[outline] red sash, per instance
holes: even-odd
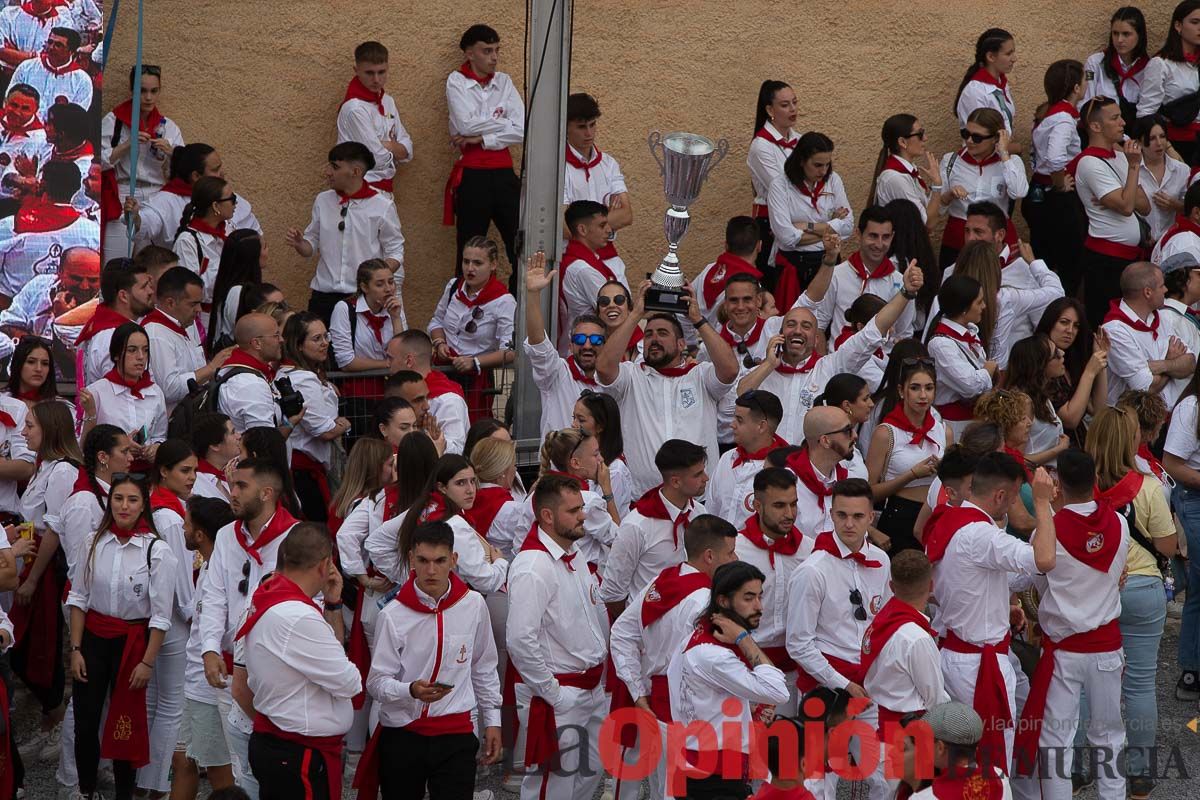
[[[13,627],[14,647],[19,647],[26,650],[23,669],[19,671],[20,677],[31,685],[45,689],[50,689],[55,665],[61,657],[61,642],[57,635],[57,626],[62,600],[54,570],[51,564],[44,570],[37,583],[30,603],[23,605],[15,602],[9,614]],[[27,580],[34,563],[34,558],[26,558],[20,582]],[[38,536],[39,547],[43,545],[43,538]],[[0,775],[0,786],[4,779]],[[0,746],[0,752],[6,752]]]
[[[330,800],[341,800],[342,792],[342,754],[344,735],[340,734],[322,737],[313,737],[282,730],[263,714],[255,714],[253,725],[254,732],[297,744],[303,747],[317,751],[325,762],[328,780],[328,788]],[[300,764],[302,780],[307,780],[307,771],[308,753]]]
[[[1007,758],[1004,731],[1013,725],[1005,682],[999,659],[1008,653],[1011,635],[1007,635],[999,644],[978,645],[964,641],[952,630],[948,630],[941,642],[941,648],[952,652],[981,655],[972,704],[984,723],[984,734],[979,744],[980,762],[1003,768],[1006,772],[1009,762]]]
[[[328,508],[332,500],[332,496],[326,473],[327,467],[297,447],[292,450],[291,466],[293,470],[308,474],[316,484],[322,500],[322,505]]]
[[[936,564],[943,558],[950,543],[959,530],[965,526],[977,522],[984,522],[994,525],[994,521],[983,511],[974,507],[942,505],[935,509],[926,522],[924,537],[925,551],[932,564]]]
[[[861,686],[865,675],[865,670],[860,663],[850,662],[825,653],[821,653],[836,672],[848,680]],[[797,677],[796,684],[801,693],[806,693],[820,685],[818,681],[810,675],[801,667],[797,664]]]
[[[526,766],[537,766],[549,769],[555,764],[559,751],[557,726],[553,707],[537,694],[532,696],[528,713],[528,722],[529,728],[526,739],[525,762]],[[605,662],[601,662],[580,673],[564,673],[553,675],[562,687],[580,688],[589,692],[599,686],[604,672]],[[519,674],[514,671],[514,683],[524,683]]]
[[[85,630],[97,637],[107,639],[125,638],[119,667],[113,687],[101,742],[100,756],[104,758],[130,762],[136,769],[149,763],[149,745],[146,700],[146,688],[132,689],[129,685],[132,672],[145,656],[148,633],[146,620],[124,620],[88,609],[85,616]]]

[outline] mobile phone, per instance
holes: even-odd
[[[784,349],[784,344],[778,344],[775,348],[775,355],[778,357],[782,356]]]
[[[454,685],[440,682],[434,682],[432,685],[435,687],[444,689],[448,690],[452,690],[454,687]]]

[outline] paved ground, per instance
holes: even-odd
[[[1159,707],[1160,711],[1158,742],[1160,750],[1158,784],[1153,796],[1155,800],[1200,800],[1200,735],[1188,729],[1187,724],[1197,718],[1199,712],[1195,703],[1182,703],[1174,699],[1174,686],[1177,676],[1175,658],[1179,621],[1169,618],[1160,653],[1158,683]],[[49,762],[27,763],[26,796],[29,800],[57,800],[60,791],[54,779],[54,762]],[[22,691],[18,693],[13,729],[19,743],[36,727],[36,710],[28,695]],[[517,795],[501,789],[499,770],[482,770],[476,790],[493,792],[496,800],[515,800]],[[1079,800],[1096,800],[1095,789],[1080,793]],[[347,776],[345,798],[354,798]],[[207,797],[207,789],[201,789],[200,798]],[[849,797],[851,793],[847,790],[838,794]]]

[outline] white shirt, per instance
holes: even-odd
[[[179,265],[187,268],[199,276],[204,283],[203,296],[203,303],[211,303],[213,291],[225,241],[214,235],[196,230],[189,227],[178,233],[171,248],[178,255]]]
[[[479,295],[477,291],[473,297],[463,281],[452,280],[447,283],[426,330],[431,333],[434,329],[441,328],[448,344],[458,355],[474,356],[511,348],[513,341],[513,330],[517,313],[517,302],[509,292],[473,308],[462,302],[454,288],[459,283],[463,294],[470,300]],[[475,324],[475,332],[468,332],[467,327],[472,320]]]
[[[939,406],[962,400],[972,401],[982,393],[992,388],[992,380],[984,366],[988,355],[981,346],[969,345],[946,336],[934,336],[927,342],[927,348],[937,367],[938,379],[934,404]],[[940,323],[961,334],[968,332],[978,337],[978,328],[972,323],[965,327],[951,320],[943,318]]]
[[[1137,103],[1137,115],[1138,119],[1150,116],[1158,112],[1163,104],[1200,90],[1200,74],[1196,65],[1181,61],[1167,60],[1159,55],[1150,60],[1142,74],[1140,93]],[[1200,121],[1199,114],[1196,121]]]
[[[965,128],[970,114],[978,108],[990,108],[1000,112],[1006,128],[1011,134],[1016,113],[1009,86],[1002,75],[1001,80],[1005,82],[1004,89],[994,83],[973,79],[964,86],[957,103],[957,115],[960,126]]]
[[[8,46],[26,53],[41,53],[52,28],[61,27],[83,32],[83,25],[70,8],[54,5],[45,17],[36,17],[26,11],[21,5],[9,5],[0,11],[0,41],[6,42]],[[0,71],[11,72],[12,68],[4,62],[0,67]]]
[[[836,172],[831,172],[821,188],[815,205],[810,197],[802,193],[786,176],[782,174],[771,183],[767,194],[770,224],[775,240],[770,256],[772,264],[777,251],[821,252],[824,246],[821,239],[801,245],[800,240],[804,232],[803,227],[808,223],[827,223],[843,239],[849,239],[856,229],[853,212],[840,219],[834,216],[834,211],[840,208],[851,209],[842,179]],[[806,183],[806,189],[811,192],[816,189]]]
[[[63,251],[76,246],[95,250],[98,246],[100,229],[98,223],[81,215],[65,227],[45,232],[32,231],[16,232],[14,216],[0,220],[0,294],[10,298],[15,297],[22,287],[36,276],[47,274],[57,274],[59,270],[59,260]],[[70,206],[65,203],[59,206]]]
[[[887,458],[883,481],[890,481],[905,474],[917,464],[931,457],[940,460],[945,451],[947,436],[947,429],[941,417],[935,409],[930,408],[927,413],[933,414],[933,426],[920,443],[915,445],[911,443],[913,435],[888,423],[882,423],[882,427],[887,427],[891,435],[892,447]],[[905,484],[905,488],[927,486],[932,480],[932,475],[921,478],[916,478]]]
[[[15,189],[7,184],[10,175],[16,178],[19,174],[15,164],[19,155],[34,160],[40,165],[44,164],[52,150],[52,146],[47,142],[44,129],[31,130],[20,134],[7,128],[2,117],[0,117],[0,162],[7,166],[0,166],[0,197],[19,199],[14,193]]]
[[[4,394],[0,399],[0,410],[12,417],[15,426],[0,425],[0,457],[33,464],[37,456],[28,447],[24,434],[24,425],[29,410],[25,403],[10,396]],[[16,480],[8,479],[0,479],[0,509],[14,512],[18,510],[20,501]]]
[[[605,603],[622,601],[645,587],[663,570],[687,560],[684,545],[684,526],[680,526],[677,535],[673,535],[675,521],[681,513],[688,513],[691,520],[706,512],[704,506],[692,499],[687,509],[676,508],[660,491],[659,494],[671,520],[656,519],[645,516],[635,508],[628,513],[622,521],[610,550],[600,596]]]
[[[1053,403],[1047,400],[1046,405],[1053,420],[1052,422],[1047,422],[1034,416],[1025,452],[1031,454],[1042,452],[1051,448],[1057,444],[1059,436],[1063,435],[1064,429]],[[1057,459],[1053,458],[1043,464],[1051,468],[1056,467]]]
[[[1151,326],[1157,316],[1159,324],[1156,338],[1153,333],[1138,331],[1118,319],[1101,325],[1109,339],[1108,384],[1108,404],[1115,405],[1121,394],[1128,389],[1148,390],[1154,380],[1148,362],[1165,358],[1172,328],[1164,323],[1162,312],[1153,312],[1141,321]],[[1171,379],[1163,386],[1161,393],[1168,409],[1172,408],[1184,388],[1180,383],[1186,384],[1188,379]],[[1122,300],[1118,308],[1131,320],[1136,320],[1140,317]]]
[[[481,595],[469,590],[460,600],[436,613],[419,613],[400,602],[389,602],[380,613],[375,625],[375,638],[371,667],[366,682],[366,690],[380,706],[380,724],[390,728],[402,728],[419,719],[468,712],[478,714],[482,727],[499,727],[501,723],[501,693],[498,675],[498,657],[487,605]],[[453,689],[442,699],[431,705],[415,700],[410,691],[412,682],[419,679],[451,685]],[[436,609],[443,598],[436,600],[414,585],[417,598],[426,607]]]
[[[204,673],[201,642],[200,624],[195,623],[190,627],[186,650],[186,663],[184,673],[184,695],[186,699],[217,706],[219,692],[208,683]],[[191,615],[194,621],[199,618],[202,608],[202,598],[209,573],[209,566],[207,562],[203,562],[198,571],[193,596],[193,607]]]
[[[168,415],[189,393],[188,381],[196,379],[196,371],[205,367],[207,362],[195,325],[188,326],[186,337],[160,323],[151,321],[144,325],[149,341],[151,373],[157,385],[163,393]]]
[[[1189,314],[1187,308],[1181,301],[1171,298],[1165,298],[1163,309],[1159,309],[1160,323],[1168,332],[1181,340],[1190,353],[1200,356],[1200,328],[1195,317]],[[1183,379],[1185,383],[1191,378]]]
[[[818,497],[798,477],[796,483],[798,498],[797,518],[794,524],[806,536],[814,538],[818,534],[832,529],[831,507],[832,497]],[[813,472],[827,490],[839,480],[839,468],[845,471],[845,477],[867,479],[867,471],[860,452],[854,447],[850,460],[844,460],[838,463],[828,476],[824,475],[820,469],[813,465]]]
[[[856,299],[864,294],[872,294],[887,302],[903,290],[903,272],[897,269],[893,258],[886,261],[894,267],[887,275],[877,278],[861,278],[852,263],[848,260],[836,265],[826,292],[820,300],[814,302],[806,292],[800,293],[793,308],[800,307],[809,309],[817,319],[819,330],[829,329],[831,334],[829,345],[830,352],[836,349],[835,341],[847,325],[846,312]],[[915,304],[908,302],[894,326],[894,332],[888,340],[897,341],[911,335],[915,319]]]
[[[73,487],[78,475],[78,467],[67,460],[43,461],[28,482],[16,509],[19,513],[22,520],[33,523],[36,529],[43,530],[50,525],[46,518],[49,509],[51,517],[57,511],[65,500],[71,496]]]
[[[1151,254],[1151,262],[1160,264],[1171,256],[1183,252],[1195,254],[1200,254],[1200,236],[1189,230],[1182,230],[1172,233],[1173,223],[1159,238]],[[1171,232],[1170,239],[1166,237]]]
[[[1157,180],[1143,161],[1139,168],[1138,178],[1140,186],[1150,201],[1150,212],[1144,217],[1149,222],[1153,239],[1158,240],[1175,221],[1176,212],[1160,208],[1153,200],[1155,193],[1162,192],[1172,199],[1182,201],[1188,185],[1189,169],[1187,165],[1168,156],[1164,158],[1165,169],[1161,183]]]
[[[1169,453],[1183,460],[1189,468],[1200,470],[1200,439],[1196,436],[1197,424],[1197,399],[1195,395],[1190,395],[1180,400],[1171,417],[1164,445],[1164,452]]]
[[[360,294],[354,302],[354,311],[358,316],[353,327],[353,337],[351,337],[350,312],[350,300],[337,303],[332,310],[329,329],[334,357],[339,368],[344,368],[353,361],[356,356],[378,360],[386,360],[386,344],[397,332],[392,323],[391,317],[386,312],[378,314],[371,312],[366,300]],[[368,314],[384,320],[378,338],[365,318]]]
[[[47,525],[59,535],[62,549],[67,561],[69,575],[73,571],[75,564],[80,560],[79,555],[86,538],[96,531],[103,517],[104,507],[91,489],[71,493],[60,507],[52,508],[48,507],[44,519]],[[106,501],[109,486],[106,482],[96,479]]]
[[[320,192],[314,200],[311,220],[302,236],[318,254],[318,263],[309,287],[320,292],[350,294],[356,291],[355,279],[358,267],[364,261],[375,258],[393,259],[401,264],[395,273],[397,290],[403,284],[404,238],[394,202],[390,195],[377,191],[369,198],[349,199],[345,205],[340,203],[337,192],[331,189]],[[344,218],[341,213],[344,208],[346,212]],[[344,231],[338,228],[344,224]]]
[[[643,624],[642,611],[646,595],[654,585],[653,581],[634,594],[626,608],[613,623],[610,636],[613,664],[618,677],[625,683],[633,699],[651,695],[651,677],[664,675],[673,656],[682,650],[693,630],[697,618],[706,608],[710,599],[710,589],[706,587],[691,592],[668,611],[648,626]],[[685,561],[680,567],[680,576],[699,572]]]
[[[527,531],[532,523],[533,515],[530,499],[525,497],[518,499],[511,489],[506,489],[513,495],[513,499],[505,500],[497,512],[484,536],[489,543],[501,550],[505,558],[511,562],[514,555],[514,547],[521,543],[514,540],[522,530]],[[587,533],[590,515],[585,500],[585,533]],[[501,488],[496,484],[480,482],[479,489],[492,488]],[[610,517],[609,524],[612,528],[612,535],[615,535],[616,526],[612,526]],[[589,537],[585,536],[585,540],[580,540],[581,549]],[[606,558],[607,546],[604,553]]]
[[[135,239],[139,248],[148,244],[153,244],[171,249],[176,238],[183,211],[190,198],[176,194],[170,191],[157,191],[142,203],[139,213],[141,220],[141,226],[135,233]],[[249,201],[244,196],[234,194],[238,199],[226,228],[230,231],[247,228],[262,234],[262,228],[252,211]]]
[[[56,74],[46,68],[38,56],[22,62],[13,73],[9,86],[25,83],[38,90],[40,98],[38,115],[44,122],[50,106],[60,102],[74,103],[86,110],[91,106],[93,94],[93,84],[90,75],[82,68],[74,68],[62,74]]]
[[[365,542],[369,532],[377,530],[383,523],[383,517],[386,503],[384,494],[381,490],[374,495],[359,499],[353,504],[343,520],[335,538],[339,556],[339,563],[344,573],[351,575],[367,575],[367,559],[365,555]],[[394,578],[390,572],[385,574],[395,582],[399,582],[399,572]],[[398,564],[398,555],[391,559]],[[398,523],[395,531],[398,535]],[[403,519],[403,513],[398,518]]]
[[[1091,237],[1136,247],[1139,243],[1141,235],[1136,214],[1123,215],[1100,205],[1100,199],[1114,191],[1121,191],[1125,184],[1129,167],[1124,153],[1118,149],[1112,159],[1086,155],[1079,160],[1076,169],[1076,191],[1088,216],[1088,233]]]
[[[932,567],[935,591],[940,611],[940,624],[964,641],[978,645],[997,644],[1007,635],[1009,628],[1009,573],[1030,577],[1038,572],[1032,547],[989,522],[971,522],[960,528],[950,542],[942,559]],[[979,508],[966,500],[961,507]]]
[[[345,101],[339,109],[336,125],[338,143],[353,141],[361,143],[371,150],[375,160],[375,168],[365,174],[364,179],[369,183],[394,179],[397,163],[407,163],[413,159],[413,145],[411,137],[401,122],[395,102],[390,94],[384,93],[382,99],[384,113],[380,113],[375,103],[354,98]],[[397,161],[391,152],[381,144],[381,140],[399,143],[408,151],[404,159]]]
[[[214,475],[197,471],[196,480],[192,491],[193,495],[221,500],[228,503],[231,498],[229,487],[227,481]]]
[[[614,196],[628,193],[625,178],[616,159],[609,154],[595,148],[588,158],[583,155],[569,144],[566,145],[580,161],[587,163],[594,159],[598,150],[600,154],[600,161],[597,165],[590,167],[586,174],[584,170],[567,163],[564,174],[564,206],[579,200],[590,200],[609,206]]]
[[[740,529],[753,514],[753,482],[755,477],[765,466],[765,459],[746,460],[735,468],[732,463],[739,458],[737,446],[723,453],[716,467],[710,471],[710,479],[707,487],[705,507],[708,513],[724,519]]]
[[[608,654],[608,634],[607,613],[599,595],[597,579],[585,565],[576,560],[573,571],[559,560],[565,554],[578,552],[574,545],[566,552],[544,532],[539,530],[538,537],[548,552],[537,550],[524,550],[515,558],[509,576],[509,611],[506,634],[507,651],[511,662],[532,692],[557,709],[561,701],[561,687],[554,675],[584,671],[602,663]]]
[[[825,656],[830,656],[853,663],[860,662],[862,640],[871,621],[892,594],[889,583],[890,561],[883,551],[865,540],[859,551],[867,559],[881,563],[880,567],[869,567],[845,557],[839,558],[822,551],[814,552],[791,573],[786,598],[786,644],[788,653],[805,672],[822,685],[837,689],[845,688],[849,681],[832,667]],[[858,590],[868,619],[860,620],[855,617],[856,606],[850,602],[850,593]],[[843,557],[851,551],[834,535],[834,543]]]
[[[907,199],[919,209],[923,223],[927,221],[927,208],[930,198],[930,189],[923,187],[917,178],[908,173],[885,168],[876,179],[876,204],[882,206],[895,199]],[[899,155],[893,155],[906,169],[913,170],[914,166]]]
[[[282,730],[307,736],[320,737],[344,734],[350,729],[353,718],[352,698],[362,690],[362,678],[356,665],[349,660],[342,645],[320,612],[305,603],[287,600],[268,609],[245,636],[245,663],[248,685],[253,694],[255,710],[266,716]]]
[[[89,535],[71,573],[71,589],[65,605],[85,611],[91,610],[124,620],[149,619],[149,628],[166,631],[170,628],[174,593],[176,558],[166,543],[149,534],[130,536],[124,544],[109,531]]]
[[[174,592],[173,613],[172,622],[182,624],[190,623],[195,604],[193,576],[194,554],[186,548],[184,528],[184,518],[170,508],[161,508],[153,510],[153,519],[161,541],[157,546],[165,545],[170,548],[175,560],[173,584]]]
[[[369,533],[366,526],[362,526],[365,536],[362,540],[361,549],[365,551],[375,569],[396,583],[401,583],[407,574],[407,565],[401,563],[398,552],[399,530],[408,511],[403,511],[386,520],[382,519],[384,510],[381,496],[367,502],[379,504],[377,513],[369,509],[364,513],[368,515]],[[343,571],[349,574],[364,574],[364,572],[352,573],[352,568],[356,567],[365,571],[361,554],[357,556],[358,564],[353,561],[347,567],[346,554],[355,548],[349,545],[343,545],[341,540],[347,524],[353,518],[364,503],[360,502],[350,513],[339,530],[337,538]],[[357,538],[358,526],[354,530]]]
[[[447,75],[446,94],[449,116],[449,132],[451,136],[483,136],[482,147],[486,150],[501,150],[523,142],[524,134],[525,112],[524,105],[508,74],[496,71],[486,86],[456,70]]]
[[[968,192],[967,198],[961,199],[956,195],[948,206],[942,206],[942,211],[953,218],[965,220],[968,205],[977,202],[993,202],[1007,214],[1009,202],[1026,196],[1029,186],[1024,164],[1019,157],[1012,155],[1007,159],[976,165],[966,160],[966,148],[960,151],[945,154],[941,161],[941,173],[943,185],[947,189],[960,186]]]
[[[166,168],[171,158],[171,149],[164,153],[143,143],[138,150],[137,196],[139,200],[144,200],[159,189],[166,182]],[[130,172],[130,153],[126,152],[122,158],[114,162],[111,157],[113,149],[113,136],[117,123],[114,113],[110,112],[102,118],[100,138],[102,164],[113,168],[122,199],[127,196]],[[163,116],[151,135],[155,138],[167,139],[171,148],[185,145],[181,130],[173,120]],[[121,123],[121,130],[117,140],[118,145],[130,140],[130,126]]]
[[[458,392],[448,391],[435,397],[429,396],[429,411],[439,422],[446,442],[445,453],[461,454],[469,427],[469,415],[465,399]]]
[[[142,399],[135,397],[130,388],[113,383],[105,377],[85,387],[95,398],[97,424],[113,424],[134,438],[140,434],[144,444],[156,444],[166,440],[167,433],[167,412],[162,390],[154,383],[141,390]]]
[[[284,366],[276,373],[280,377],[286,376],[291,380],[293,388],[303,396],[305,412],[289,439],[289,444],[296,450],[303,452],[327,468],[331,466],[330,460],[333,441],[319,438],[335,428],[338,415],[338,395],[335,386],[330,383],[323,383],[313,371]]]
[[[740,532],[735,543],[737,559],[757,567],[767,577],[763,583],[762,616],[753,638],[762,647],[783,647],[785,643],[790,578],[803,561],[811,555],[815,538],[802,535],[802,541],[796,553],[791,555],[776,553],[772,556],[769,551],[759,547]]]
[[[590,381],[579,380],[574,377],[566,359],[561,357],[547,335],[541,342],[535,345],[525,340],[523,347],[532,371],[534,383],[538,388],[541,404],[541,421],[540,432],[543,439],[548,432],[572,426],[574,405],[585,390],[597,391],[598,387],[593,377]]]
[[[756,135],[751,139],[746,162],[749,169],[756,205],[769,205],[768,191],[774,181],[784,176],[784,166],[793,149],[783,147]],[[793,130],[786,137],[768,120],[763,126],[766,132],[775,139],[798,141],[799,135]]]
[[[1116,83],[1104,68],[1105,51],[1099,51],[1090,55],[1084,63],[1086,85],[1084,97],[1080,102],[1081,109],[1092,97],[1105,97],[1118,99],[1118,88]],[[1144,71],[1122,82],[1120,89],[1121,94],[1125,100],[1136,105],[1141,94],[1141,83],[1145,76]]]
[[[218,398],[218,410],[228,416],[240,434],[253,427],[276,427],[283,419],[281,409],[276,401],[277,393],[276,387],[259,372],[243,372],[231,377],[221,385]],[[219,377],[234,367],[224,367],[217,372]]]
[[[910,622],[902,625],[892,634],[865,675],[863,686],[870,698],[881,707],[899,713],[922,711],[950,700],[945,688],[937,640],[919,625]]]
[[[598,293],[607,280],[603,273],[582,259],[574,259],[564,253],[563,266],[569,265],[569,269],[564,270],[560,268],[561,284],[559,311],[560,328],[559,347],[561,353],[566,354],[569,350],[568,345],[570,335],[576,319],[583,314],[596,314]],[[608,268],[615,278],[623,284],[627,283],[624,263],[618,255],[605,259],[600,259]]]
[[[1034,173],[1048,177],[1053,173],[1063,170],[1080,152],[1081,146],[1077,124],[1078,118],[1065,109],[1047,116],[1033,128],[1032,135],[1031,161]]]
[[[708,463],[715,464],[719,457],[717,442],[717,403],[734,384],[721,382],[712,363],[702,363],[690,368],[686,374],[676,377],[668,377],[643,363],[622,362],[612,383],[606,386],[597,375],[601,390],[613,396],[620,407],[625,453],[634,481],[634,493],[640,495],[660,482],[660,477],[653,458],[662,444],[672,437],[694,442],[706,447]]]

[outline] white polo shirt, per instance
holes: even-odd
[[[1120,320],[1113,320],[1103,323],[1102,327],[1109,338],[1108,385],[1108,404],[1115,405],[1121,394],[1128,389],[1145,390],[1149,388],[1154,379],[1149,367],[1148,361],[1164,359],[1167,351],[1172,330],[1170,325],[1166,323],[1161,312],[1156,311],[1140,321],[1152,327],[1157,323],[1157,334],[1136,330],[1130,325]],[[1162,396],[1168,408],[1172,408],[1182,391],[1181,382],[1186,385],[1187,379],[1171,379],[1162,387]],[[1138,320],[1138,316],[1123,299],[1117,308],[1130,320]]]
[[[87,110],[91,105],[93,94],[93,84],[91,76],[72,61],[64,71],[46,66],[44,55],[23,61],[13,73],[9,86],[14,86],[22,83],[30,85],[38,91],[40,98],[38,115],[44,122],[50,106],[59,103],[73,103]]]

